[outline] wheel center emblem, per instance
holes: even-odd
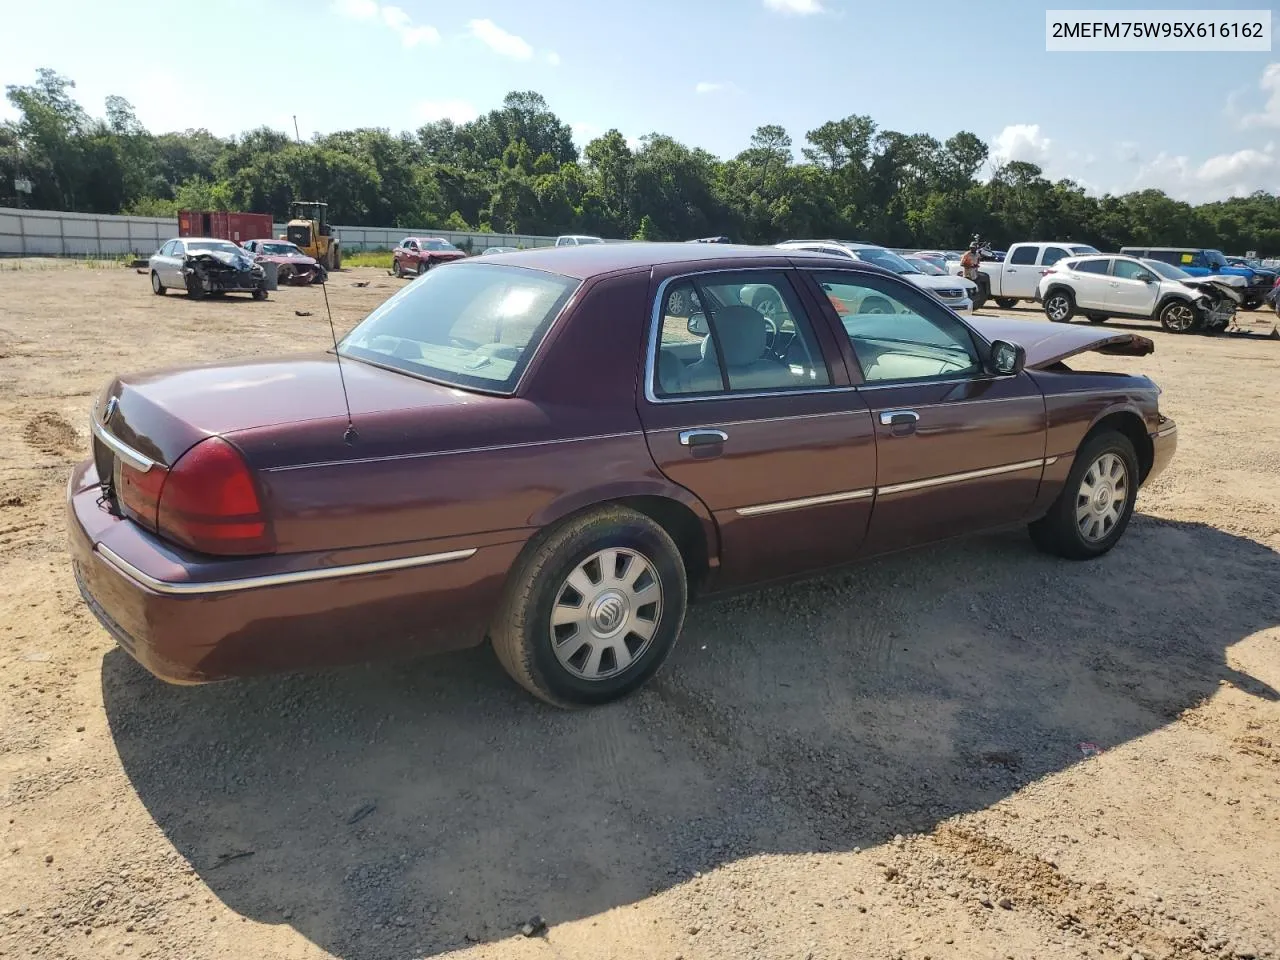
[[[1096,510],[1100,512],[1104,511],[1110,506],[1113,494],[1109,486],[1102,486],[1096,492],[1094,498],[1094,505]]]
[[[625,621],[627,613],[627,602],[621,594],[613,591],[609,591],[601,595],[592,603],[589,614],[591,624],[597,634],[602,635],[608,635],[618,630]]]

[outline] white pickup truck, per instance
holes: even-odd
[[[1024,242],[1012,244],[1002,262],[984,262],[979,265],[978,289],[974,297],[974,309],[978,309],[987,299],[994,299],[1001,309],[1011,309],[1019,300],[1034,300],[1041,276],[1057,261],[1069,256],[1100,253],[1095,247],[1073,242]]]

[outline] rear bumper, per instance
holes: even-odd
[[[91,461],[75,469],[68,487],[67,518],[69,548],[78,587],[88,607],[120,646],[156,677],[175,683],[198,683],[277,672],[294,671],[474,646],[482,641],[508,571],[523,543],[505,543],[461,550],[457,544],[430,544],[432,552],[418,550],[411,556],[379,558],[370,551],[298,555],[218,560],[187,555],[99,505],[98,480]]]
[[[1168,465],[1175,453],[1177,445],[1177,426],[1174,420],[1162,416],[1157,429],[1151,436],[1153,448],[1153,461],[1152,466],[1143,483],[1149,482],[1157,477]]]

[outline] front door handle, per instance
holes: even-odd
[[[698,428],[681,431],[679,435],[679,440],[682,445],[692,447],[723,443],[728,440],[728,434],[718,429]]]
[[[915,432],[916,424],[919,419],[919,414],[913,410],[900,410],[883,411],[879,415],[880,424],[891,427],[891,434],[895,436],[905,436]]]

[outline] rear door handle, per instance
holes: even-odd
[[[682,445],[692,447],[723,443],[728,440],[728,434],[718,429],[698,428],[681,431],[679,435],[679,440]]]
[[[897,436],[905,436],[915,432],[916,424],[919,419],[919,414],[913,410],[904,410],[900,409],[883,411],[879,415],[880,424],[891,427],[891,434]]]

